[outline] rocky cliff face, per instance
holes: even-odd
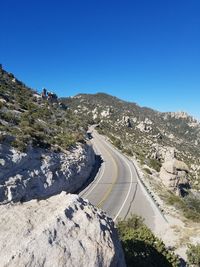
[[[11,205],[11,204],[0,206],[1,219],[0,222],[0,258],[2,267],[31,266],[37,266],[50,267],[55,266],[64,267],[68,266],[73,267],[81,267],[85,266],[100,267],[125,267],[124,257],[122,250],[113,221],[106,216],[105,213],[97,209],[86,201],[75,195],[61,193],[60,195],[54,196],[48,199],[39,201],[34,200],[20,204]]]
[[[4,203],[21,201],[25,201],[36,198],[41,199],[57,194],[63,191],[72,193],[77,191],[86,181],[89,177],[95,162],[95,157],[92,148],[88,145],[78,145],[70,151],[60,152],[56,152],[39,148],[30,148],[24,153],[18,151],[6,144],[0,144],[0,202]]]

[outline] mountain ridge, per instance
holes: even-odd
[[[152,106],[144,106],[134,101],[129,101],[127,100],[114,95],[108,94],[110,93],[100,92],[101,91],[94,93],[79,93],[75,95],[69,97],[72,98],[77,98],[83,96],[103,96],[112,98],[123,102],[129,104],[134,104],[139,107],[145,109],[152,110],[159,113],[166,114],[171,114],[174,116],[178,115],[180,118],[189,117],[193,119],[193,120],[198,122],[199,123],[200,123],[200,119],[199,119],[195,116],[184,110],[170,111],[160,111],[159,109],[151,107]],[[63,96],[59,98],[62,99],[67,98]]]

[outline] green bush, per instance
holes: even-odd
[[[158,172],[160,172],[161,166],[162,166],[161,162],[155,159],[150,159],[149,162],[149,166],[154,169]]]
[[[11,143],[11,145],[21,152],[26,152],[27,145],[26,144],[26,143],[21,140],[17,139]]]
[[[133,153],[131,149],[129,148],[125,148],[125,150],[124,148],[122,152],[128,155],[129,156],[133,156]]]
[[[188,219],[193,221],[198,222],[200,221],[200,200],[192,196],[188,195],[187,197],[183,198],[181,198],[170,192],[168,192],[166,199],[167,204],[171,205],[178,209],[178,210],[182,211],[183,215]]]
[[[0,115],[1,119],[5,120],[6,121],[14,124],[18,124],[19,123],[19,119],[16,115],[11,112],[6,112],[8,113],[1,113]]]
[[[0,100],[0,110],[4,105]]]
[[[54,142],[56,144],[60,146],[65,149],[67,149],[74,145],[75,145],[76,141],[75,137],[71,134],[70,133],[66,134],[59,134],[59,135],[55,137]]]
[[[194,266],[199,267],[200,265],[200,244],[196,244],[198,245],[189,245],[186,253],[187,255],[188,263]]]
[[[5,135],[1,134],[0,135],[0,143],[3,143],[6,137]]]
[[[152,173],[150,169],[146,168],[144,168],[144,170],[147,174],[152,175]]]
[[[172,252],[167,249],[162,241],[154,235],[148,227],[143,223],[143,219],[133,214],[128,220],[119,221],[117,226],[119,235],[125,255],[126,263],[128,267],[136,266],[141,267],[160,267],[160,266],[164,267],[168,267],[172,266],[175,267],[179,266],[179,260],[177,256]]]
[[[115,137],[116,136],[110,136],[110,139],[114,146],[118,148],[118,149],[122,149],[122,144],[120,139]]]

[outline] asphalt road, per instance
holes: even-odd
[[[161,223],[166,223],[165,219],[156,205],[139,181],[137,172],[133,163],[117,150],[106,140],[104,136],[99,135],[96,131],[91,128],[92,137],[91,142],[96,153],[96,154],[102,156],[103,162],[94,180],[84,190],[79,193],[80,196],[86,198],[94,205],[104,210],[115,221],[120,218],[125,218],[132,213],[140,215],[145,219],[145,223],[154,231],[156,219],[159,219]]]

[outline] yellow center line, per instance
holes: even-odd
[[[103,196],[103,198],[101,199],[97,205],[98,208],[101,208],[105,202],[108,198],[113,189],[113,188],[116,183],[118,175],[118,167],[115,159],[114,158],[108,150],[104,147],[105,152],[108,154],[112,161],[114,165],[113,171],[114,173],[111,186],[109,187]]]

